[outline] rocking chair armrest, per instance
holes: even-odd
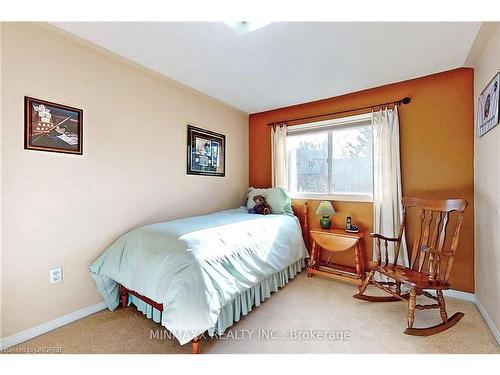
[[[399,242],[400,240],[400,238],[392,238],[386,237],[380,234],[374,233],[369,233],[370,237],[374,238],[378,238],[386,241]]]

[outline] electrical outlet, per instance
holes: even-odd
[[[62,269],[63,268],[59,267],[57,268],[56,268],[49,270],[49,283],[52,284],[57,283],[62,281]]]

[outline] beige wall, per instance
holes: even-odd
[[[500,124],[480,138],[475,138],[475,266],[476,270],[475,291],[477,297],[498,330],[500,326]],[[467,64],[475,69],[475,106],[477,106],[477,99],[481,92],[500,69],[500,23],[483,24],[475,44],[472,49],[468,59]]]
[[[2,33],[1,165],[2,201],[2,338],[101,301],[87,270],[90,263],[118,236],[139,225],[239,206],[248,186],[248,123],[246,114],[185,87],[147,71],[99,49],[44,25],[4,23]],[[80,108],[84,111],[84,152],[82,156],[23,150],[23,99],[26,95]],[[187,176],[186,171],[186,123],[192,123],[227,135],[226,177]],[[62,265],[64,278],[63,283],[48,285],[48,269]]]

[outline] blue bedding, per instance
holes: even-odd
[[[162,324],[183,344],[215,326],[223,307],[262,281],[308,257],[297,218],[289,215],[250,215],[244,207],[236,209],[226,210],[207,215],[187,218],[149,225],[133,230],[122,236],[104,251],[90,266],[90,273],[109,308],[113,311],[119,304],[118,283],[164,305],[165,312],[162,316]]]

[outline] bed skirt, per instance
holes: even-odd
[[[266,299],[271,297],[271,292],[276,292],[278,289],[283,287],[301,271],[305,266],[305,259],[301,259],[280,271],[271,275],[239,295],[231,301],[222,307],[216,324],[207,331],[210,336],[223,334],[225,330],[250,312],[254,306],[258,306]],[[136,308],[150,319],[157,323],[161,323],[161,316],[162,312],[129,293],[128,305],[135,304]]]

